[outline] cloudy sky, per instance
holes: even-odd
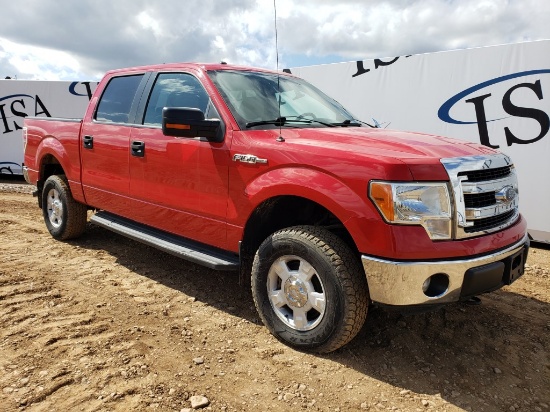
[[[211,62],[227,61],[231,63],[276,68],[274,0],[2,0],[0,4],[0,77],[15,76],[20,79],[74,80],[96,80],[109,69],[156,63],[186,61]],[[544,39],[550,39],[550,0],[276,0],[280,68],[379,58]]]

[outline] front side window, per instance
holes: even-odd
[[[199,81],[194,76],[184,73],[161,73],[158,76],[154,85],[148,102],[143,121],[144,125],[160,126],[162,123],[162,111],[164,107],[198,108],[204,113],[206,113],[210,100],[208,95]]]
[[[110,81],[102,95],[95,116],[95,120],[103,122],[124,123],[128,123],[130,112],[135,95],[141,81],[143,75],[132,75],[134,76],[113,77]]]

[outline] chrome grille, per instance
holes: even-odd
[[[519,203],[517,179],[514,167],[510,158],[502,154],[465,157],[441,159],[441,161],[449,176],[454,197],[455,213],[455,238],[467,238],[501,230],[513,224],[519,216]]]
[[[477,208],[489,206],[496,204],[495,192],[489,192],[474,194],[464,194],[465,208]]]
[[[514,209],[510,211],[502,214],[481,219],[475,220],[473,226],[466,227],[464,230],[467,233],[473,233],[482,231],[494,228],[501,225],[505,223],[514,216],[515,212]]]
[[[470,182],[484,181],[491,180],[499,179],[507,176],[510,174],[513,167],[511,166],[507,166],[498,168],[473,171],[459,172],[457,176],[466,176],[467,180]]]

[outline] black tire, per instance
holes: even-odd
[[[75,201],[72,196],[66,177],[59,175],[51,175],[45,182],[42,193],[42,207],[44,219],[48,230],[55,239],[62,240],[66,240],[78,237],[85,231],[87,219],[87,206]]]
[[[319,353],[328,353],[343,346],[355,337],[363,325],[367,314],[369,299],[366,278],[357,255],[337,236],[323,228],[311,226],[297,226],[278,231],[266,239],[259,248],[255,256],[252,271],[252,293],[257,310],[263,322],[273,335],[284,343],[299,349]]]

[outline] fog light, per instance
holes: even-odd
[[[431,276],[425,280],[422,286],[423,293],[428,297],[433,298],[438,298],[442,296],[447,293],[449,285],[449,278],[447,274],[442,273],[438,273]]]

